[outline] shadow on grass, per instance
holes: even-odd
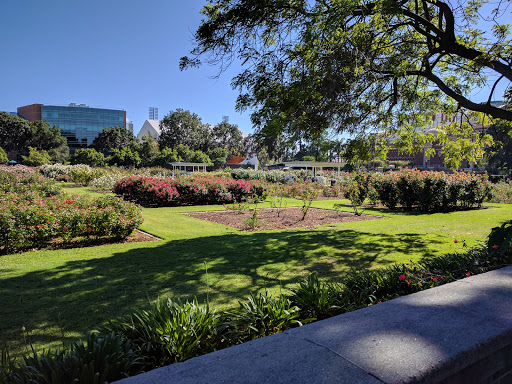
[[[10,278],[0,278],[0,340],[15,340],[13,349],[20,349],[20,327],[24,326],[33,333],[32,340],[38,345],[51,345],[85,335],[87,331],[96,328],[108,319],[128,314],[137,309],[148,307],[150,301],[168,297],[186,300],[197,296],[200,302],[205,302],[207,291],[212,306],[223,309],[236,307],[239,300],[244,300],[251,291],[266,289],[275,293],[292,286],[309,272],[316,271],[322,279],[336,279],[351,269],[360,269],[383,266],[390,263],[384,256],[409,252],[424,253],[428,258],[428,248],[421,240],[421,235],[412,233],[395,235],[374,234],[349,230],[303,231],[290,232],[262,232],[247,234],[234,234],[165,242],[137,243],[130,250],[95,259],[96,248],[90,248],[90,258],[68,261],[53,269],[38,270]]]

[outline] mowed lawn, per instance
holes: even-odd
[[[489,204],[485,209],[445,214],[391,213],[386,210],[368,209],[363,213],[387,216],[381,219],[326,225],[312,229],[248,232],[182,215],[185,211],[223,210],[222,206],[206,206],[144,209],[144,222],[141,229],[162,238],[162,241],[108,245],[75,249],[31,252],[0,257],[0,342],[7,341],[16,353],[26,349],[21,327],[28,331],[28,338],[37,349],[67,345],[111,318],[129,314],[134,310],[146,308],[155,300],[168,298],[191,299],[195,296],[204,303],[208,294],[210,306],[219,310],[236,307],[251,291],[266,290],[273,293],[285,292],[308,273],[316,270],[322,280],[336,279],[352,269],[375,268],[399,262],[417,261],[448,252],[463,251],[464,245],[473,246],[480,240],[484,240],[491,229],[512,217],[512,205]],[[347,200],[314,202],[315,207],[332,209],[334,203],[345,203],[344,210],[351,211]],[[286,206],[301,206],[301,201],[289,199]],[[269,207],[267,203],[259,204],[258,208]]]

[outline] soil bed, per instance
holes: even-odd
[[[258,209],[258,216],[259,226],[253,230],[244,222],[253,215],[253,210],[240,212],[225,211],[196,212],[183,214],[185,215],[229,226],[239,229],[255,231],[300,228],[313,228],[320,225],[384,218],[383,216],[367,215],[363,214],[359,216],[351,213],[324,209],[310,208],[304,220],[301,220],[303,216],[301,208],[295,207],[281,208],[279,218],[277,215],[278,209]]]
[[[154,241],[162,240],[161,239],[145,232],[136,229],[125,239],[101,238],[94,237],[88,238],[78,238],[66,240],[62,239],[53,239],[44,246],[40,248],[28,248],[16,251],[19,252],[27,252],[43,250],[47,250],[68,249],[89,247],[105,245],[131,243]],[[0,256],[8,254],[5,250],[0,250]]]

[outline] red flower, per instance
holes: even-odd
[[[468,271],[466,274],[467,277],[470,277],[471,275],[470,271],[469,273]]]
[[[405,280],[405,275],[403,274],[399,276],[399,280],[401,281]]]
[[[44,226],[40,224],[41,225],[37,225],[37,228],[41,228]]]
[[[90,227],[88,227],[87,230],[88,232],[92,232],[92,228]]]
[[[491,248],[496,249],[500,247],[497,245],[493,245],[493,247]]]
[[[454,243],[458,243],[458,240],[456,239],[454,239]]]

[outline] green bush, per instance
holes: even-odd
[[[83,164],[88,165],[93,167],[98,166],[103,166],[105,163],[105,157],[103,153],[97,151],[93,148],[87,148],[83,149],[77,149],[70,159],[70,163],[73,165]]]
[[[122,336],[123,340],[131,341],[136,352],[136,355],[142,358],[145,364],[145,370],[181,361],[222,348],[224,338],[220,331],[220,318],[215,312],[198,305],[197,301],[183,303],[170,300],[159,302],[150,310],[137,312],[128,318],[112,320],[101,330],[105,333],[114,333]]]
[[[34,352],[32,356],[24,358],[24,363],[19,365],[15,359],[8,359],[4,349],[4,361],[0,370],[0,383],[50,383],[54,384],[67,383],[99,384],[114,381],[140,373],[142,365],[142,359],[136,356],[132,348],[130,340],[126,340],[115,334],[100,335],[96,333],[89,333],[86,342],[74,342],[69,350],[44,351],[39,355]]]
[[[0,147],[0,164],[7,164],[9,160],[8,159],[7,155],[4,149]]]
[[[480,208],[483,202],[490,194],[491,186],[486,174],[462,173],[446,174],[442,172],[431,172],[406,169],[398,172],[390,172],[385,174],[375,173],[355,173],[350,176],[347,188],[345,189],[344,196],[349,199],[357,212],[357,207],[369,198],[372,203],[378,202],[390,209],[403,208],[407,210],[418,210],[424,212],[448,212],[459,209]]]
[[[228,322],[228,328],[227,336],[230,340],[230,344],[234,344],[277,333],[296,325],[300,325],[299,319],[299,308],[293,305],[290,299],[283,294],[276,298],[269,297],[266,293],[250,294],[246,302],[239,302],[240,307],[238,311],[227,313],[226,316],[232,320]]]
[[[92,168],[87,165],[81,164],[73,166],[73,167],[69,173],[72,182],[76,183],[76,184],[84,186],[88,186],[91,181],[100,177],[106,174],[106,170],[99,168]]]
[[[52,161],[50,156],[47,151],[44,150],[38,151],[37,148],[31,147],[29,147],[29,155],[27,156],[22,156],[23,162],[25,165],[30,166],[40,166],[46,164],[50,164]]]

